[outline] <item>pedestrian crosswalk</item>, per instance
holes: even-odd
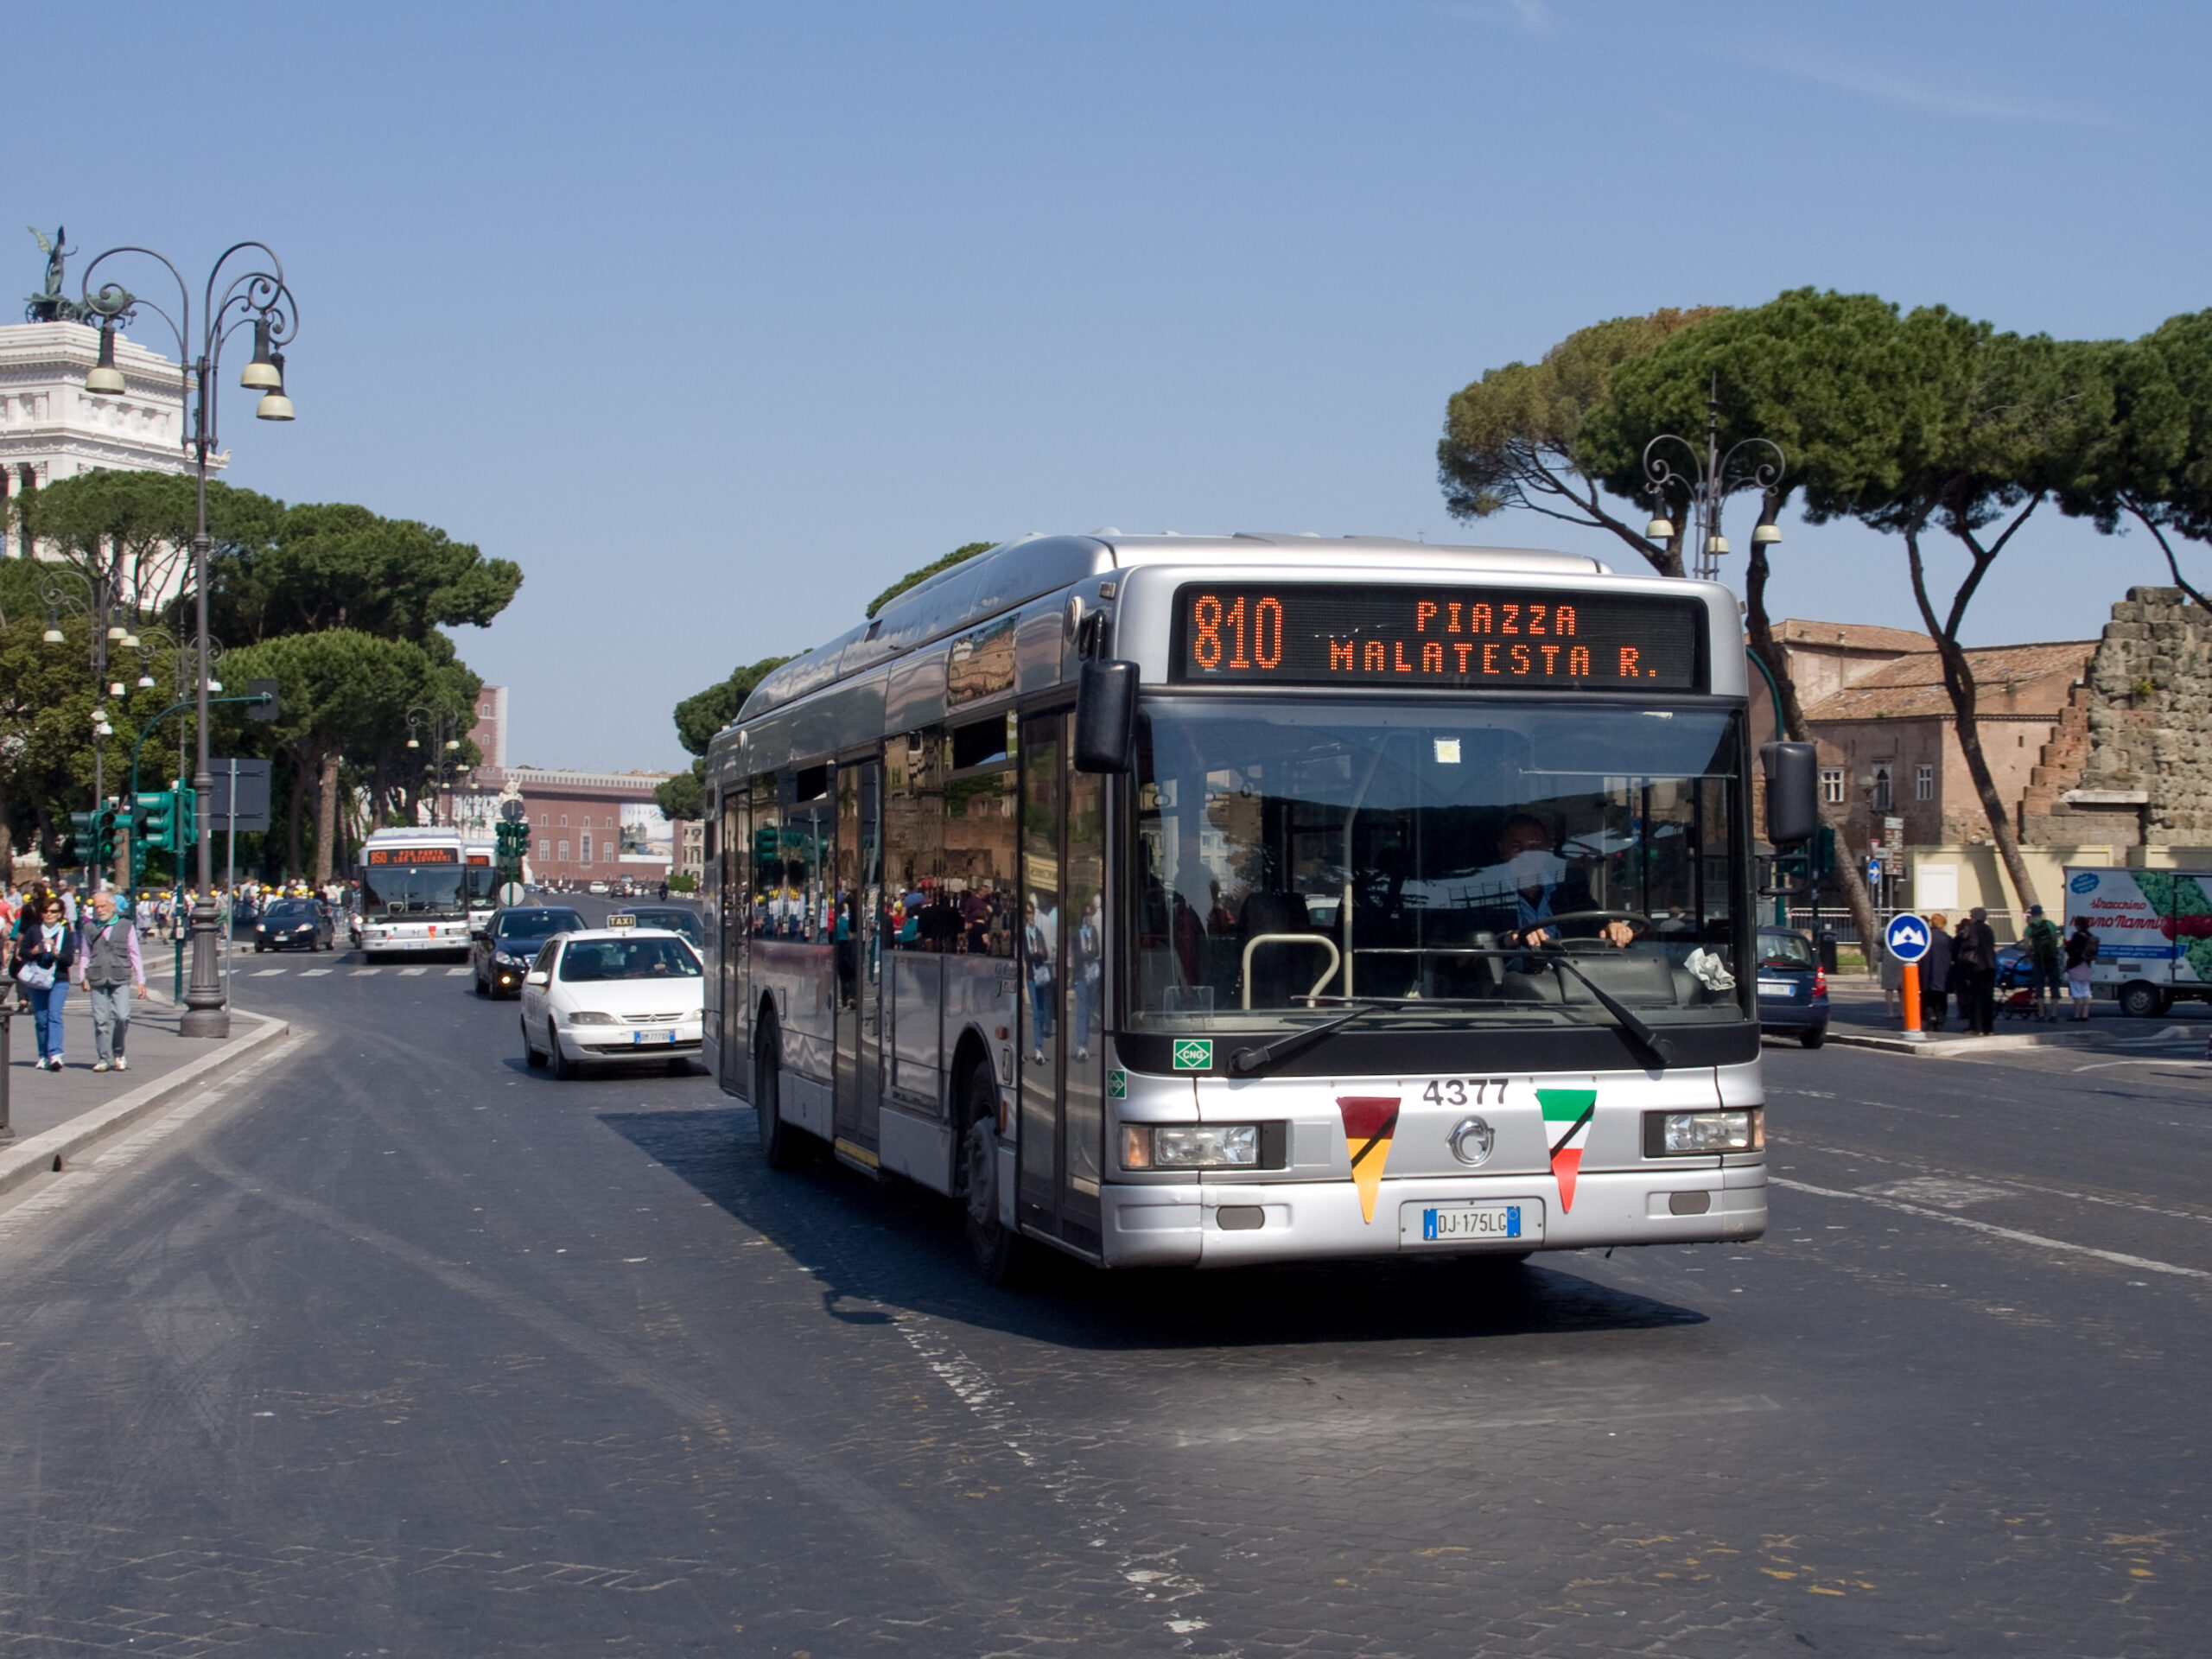
[[[347,977],[372,977],[391,971],[402,977],[425,976],[435,971],[432,967],[422,965],[407,966],[388,970],[384,966],[368,965],[343,969]],[[295,970],[287,965],[238,971],[235,977],[264,978],[287,976]],[[467,977],[475,971],[470,965],[444,966],[442,976],[448,978]],[[303,978],[328,976],[340,970],[328,967],[315,967],[299,970],[298,976]]]

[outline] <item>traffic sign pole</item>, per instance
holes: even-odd
[[[1907,911],[1893,917],[1884,931],[1884,943],[1894,958],[1902,964],[1903,1031],[1907,1041],[1926,1040],[1922,1028],[1918,964],[1931,944],[1932,929],[1923,918]]]

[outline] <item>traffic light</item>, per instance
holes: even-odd
[[[1824,824],[1819,830],[1813,842],[1813,867],[1811,874],[1815,880],[1823,879],[1835,868],[1835,833],[1833,828]]]
[[[142,845],[147,848],[171,849],[174,827],[175,798],[171,791],[141,791],[135,798],[137,835]]]
[[[167,791],[141,792],[136,797],[137,833],[144,845],[178,855],[197,844],[196,792],[181,781]]]
[[[74,861],[81,863],[97,862],[97,827],[99,814],[88,811],[71,814],[71,842]]]

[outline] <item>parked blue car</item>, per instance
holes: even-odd
[[[1825,1040],[1830,1009],[1826,976],[1810,938],[1798,931],[1776,926],[1761,926],[1758,935],[1758,1006],[1761,1031],[1796,1036],[1805,1048],[1819,1048]]]

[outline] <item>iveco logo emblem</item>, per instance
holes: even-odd
[[[1447,1142],[1453,1157],[1469,1166],[1481,1166],[1491,1154],[1495,1142],[1495,1131],[1482,1117],[1469,1117],[1460,1121],[1448,1135]]]

